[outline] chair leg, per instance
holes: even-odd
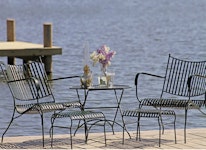
[[[176,138],[176,122],[175,124],[176,120],[176,116],[175,115],[174,124],[174,133],[175,141],[175,145],[177,143]]]
[[[161,120],[161,116],[158,117],[159,130],[159,148],[161,144],[161,122],[160,124]]]
[[[81,125],[80,126],[81,120],[79,120],[78,126],[74,133],[74,137],[76,135],[77,131]]]
[[[3,140],[4,136],[8,130],[12,123],[14,119],[14,112],[12,118],[10,121],[10,122],[7,127],[3,134],[2,133],[1,143],[3,143]]]
[[[141,141],[141,136],[140,133],[141,135],[140,131],[141,133],[140,128],[140,117],[141,119],[140,115],[141,115],[139,112],[138,116],[137,127],[136,140],[140,139],[138,140]]]
[[[41,120],[42,132],[42,140],[43,144],[42,142],[44,148],[44,126],[43,113],[41,113],[40,116],[41,116]]]
[[[53,147],[53,126],[55,118],[51,118],[51,124],[50,133],[51,143],[51,147]]]
[[[51,137],[50,135],[51,139],[51,147],[53,147],[53,127],[51,127]]]
[[[105,128],[106,124],[106,119],[104,119],[104,133],[105,143],[105,147],[107,146],[106,139],[107,141],[106,136],[106,126]]]
[[[72,123],[73,123],[71,119],[70,132],[70,140],[71,150],[73,148],[72,135]]]
[[[123,135],[122,140],[122,144],[124,144],[124,139],[125,133],[124,135],[125,130],[125,126],[126,126],[124,122],[123,123]],[[123,118],[125,116],[122,116],[122,120]]]
[[[87,122],[88,121],[84,120],[85,133],[85,143],[87,143],[88,139],[88,131],[89,133],[88,129]]]
[[[186,143],[186,130],[187,118],[187,108],[185,108],[185,118],[184,131],[184,143]]]
[[[160,119],[160,120],[162,128],[162,134],[164,134],[164,126],[163,121],[161,116]]]

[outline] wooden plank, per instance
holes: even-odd
[[[39,56],[44,55],[42,56],[49,55],[58,55],[62,54],[62,48],[54,46],[50,47],[44,47],[44,45],[31,43],[27,42],[13,41],[15,42],[0,42],[0,56],[17,56],[15,57],[22,56]]]

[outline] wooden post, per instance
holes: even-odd
[[[15,21],[12,19],[8,19],[7,22],[7,39],[8,43],[10,41],[15,41],[16,40],[15,31]],[[8,61],[7,59],[9,65],[10,64],[12,64],[10,65],[15,64],[15,57],[8,57]]]
[[[52,24],[48,23],[45,23],[44,26],[44,47],[52,47]],[[52,55],[46,55],[48,56],[44,56],[44,60],[43,60],[45,65],[45,69],[47,73],[48,74],[52,73]]]

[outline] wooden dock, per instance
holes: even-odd
[[[83,133],[77,133],[73,138],[73,143],[74,149],[113,149],[111,150],[118,149],[133,149],[131,150],[138,149],[145,149],[154,150],[152,149],[160,150],[169,149],[173,150],[180,149],[205,149],[206,147],[205,139],[206,139],[206,128],[195,128],[193,129],[187,129],[187,143],[184,143],[184,129],[177,129],[177,142],[175,145],[174,138],[174,130],[165,130],[164,134],[162,134],[162,138],[161,147],[159,147],[158,142],[158,130],[150,130],[141,132],[141,136],[142,140],[141,141],[137,140],[136,142],[136,131],[130,131],[132,138],[126,137],[123,145],[122,142],[122,132],[115,132],[115,135],[111,132],[106,132],[107,138],[107,145],[105,148],[104,139],[104,133],[89,133],[88,141],[89,142],[85,143],[85,137]],[[46,135],[45,140],[45,148],[42,147],[42,136],[36,136],[30,135],[32,136],[27,136],[5,137],[4,143],[0,144],[0,149],[52,149],[50,143],[50,139],[49,135]],[[70,149],[70,139],[69,134],[59,134],[54,136],[53,149]]]
[[[0,57],[8,57],[8,64],[15,64],[15,58],[19,58],[23,60],[23,62],[28,62],[28,61],[36,59],[36,57],[42,56],[46,71],[48,74],[52,73],[52,55],[61,55],[62,53],[62,49],[61,47],[53,46],[52,43],[52,24],[49,23],[45,23],[43,27],[44,29],[44,39],[43,44],[38,44],[27,42],[20,41],[16,41],[15,30],[15,21],[12,19],[8,19],[7,22],[7,42],[0,41]]]

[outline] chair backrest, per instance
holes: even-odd
[[[4,76],[9,87],[14,98],[15,99],[23,101],[37,100],[38,103],[40,99],[50,96],[53,98],[49,98],[49,101],[53,102],[54,100],[48,79],[44,66],[44,65],[41,61],[41,59],[37,61],[31,61],[31,62],[20,65],[5,65],[1,62],[1,68],[3,72]]]
[[[205,94],[205,91],[197,88],[193,88],[193,91],[189,94],[188,86],[187,82],[189,77],[192,75],[198,74],[199,75],[205,76],[206,72],[206,61],[188,61],[175,58],[170,55],[169,56],[166,71],[165,78],[163,86],[163,90],[162,95],[164,92],[179,96],[183,96],[187,97],[191,96],[197,96]],[[202,79],[196,78],[196,80],[194,79],[192,84],[198,85],[202,85],[201,80],[202,82]]]

